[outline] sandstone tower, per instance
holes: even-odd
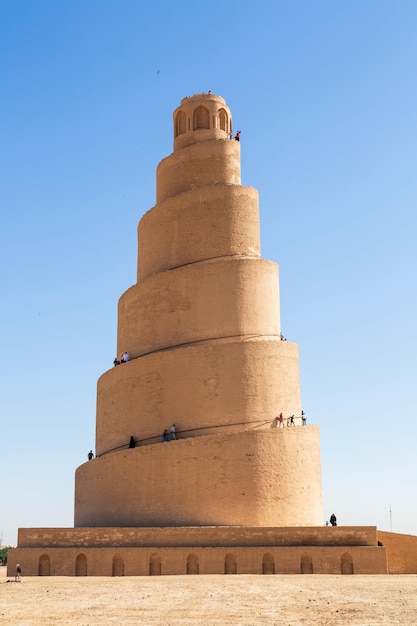
[[[75,526],[204,526],[208,525],[287,526],[311,526],[323,524],[318,426],[278,428],[276,415],[295,416],[295,426],[302,426],[297,345],[280,339],[278,266],[261,258],[257,190],[240,185],[240,142],[228,139],[232,128],[232,115],[223,98],[208,93],[183,99],[174,116],[174,153],[161,161],[157,169],[156,204],[139,222],[137,283],[125,292],[119,300],[117,354],[127,351],[132,360],[106,372],[98,381],[96,439],[97,459],[80,467],[76,473]],[[161,444],[161,434],[175,422],[178,440]],[[131,436],[137,441],[135,449],[127,449]]]
[[[97,383],[96,457],[77,468],[75,486],[75,528],[19,528],[18,547],[9,552],[9,576],[18,562],[26,575],[126,576],[169,574],[302,573],[353,574],[387,573],[387,550],[379,543],[376,527],[323,527],[318,426],[302,426],[297,345],[281,339],[277,264],[260,257],[258,197],[255,189],[240,185],[240,142],[229,138],[232,127],[231,113],[221,96],[200,94],[184,99],[174,114],[174,152],[158,164],[156,205],[145,214],[138,225],[138,280],[119,300],[117,354],[127,351],[132,359],[104,373]],[[403,544],[386,532],[382,540],[400,548],[393,548],[392,566],[395,573],[412,573],[414,565],[404,562]],[[162,432],[175,422],[178,439],[161,443]],[[294,415],[294,427],[280,427],[276,418],[282,412],[286,419]]]

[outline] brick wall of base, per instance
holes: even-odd
[[[8,576],[14,576],[16,564],[20,563],[24,576],[50,575],[55,576],[128,576],[207,574],[388,574],[386,548],[378,545],[376,527],[249,528],[245,527],[184,527],[179,528],[86,528],[64,529],[19,529],[19,546],[9,551]]]
[[[391,574],[417,574],[417,536],[388,532],[378,531],[378,542],[387,549],[388,572]]]
[[[36,548],[18,548],[11,550],[8,562],[8,575],[13,577],[16,563],[20,563],[25,576],[49,575],[54,576],[137,576],[160,575],[209,574],[379,574],[387,574],[386,553],[385,548],[377,547],[335,547],[275,548],[267,547],[247,548],[243,547],[203,548],[85,548],[49,548],[44,549]]]

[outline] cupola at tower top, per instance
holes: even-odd
[[[230,110],[222,97],[209,93],[196,94],[182,99],[180,106],[175,110],[173,115],[174,127],[174,151],[197,142],[218,139],[227,139],[232,131],[232,118]]]

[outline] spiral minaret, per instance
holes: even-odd
[[[12,576],[18,562],[27,576],[131,576],[197,574],[364,574],[415,573],[416,540],[391,533],[378,533],[376,527],[323,526],[319,428],[302,421],[297,346],[280,335],[278,265],[260,257],[258,202],[257,190],[240,185],[240,142],[231,139],[232,116],[223,98],[210,93],[184,98],[174,114],[174,152],[158,164],[156,205],[144,215],[138,226],[138,280],[119,300],[117,354],[128,352],[131,359],[105,372],[97,382],[96,457],[77,468],[75,484],[75,528],[19,528],[18,546],[8,552],[8,575]],[[176,439],[162,442],[162,432],[176,426]]]
[[[258,197],[256,189],[240,185],[240,141],[231,140],[232,115],[223,98],[210,93],[184,98],[174,114],[174,152],[160,162],[157,171],[156,205],[143,216],[138,227],[138,281],[119,298],[117,354],[127,351],[132,359],[104,373],[97,383],[96,459],[79,467],[76,474],[75,505],[75,526],[263,526],[314,526],[323,524],[322,509],[319,432],[316,426],[302,426],[297,345],[280,337],[278,265],[260,257]],[[280,428],[276,418],[282,412],[286,418],[295,415],[295,428]],[[175,422],[178,439],[162,443],[161,436]],[[133,436],[135,447],[127,447]]]

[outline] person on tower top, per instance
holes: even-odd
[[[126,352],[124,352],[121,357],[120,362],[122,363],[126,362],[130,360],[130,355]]]

